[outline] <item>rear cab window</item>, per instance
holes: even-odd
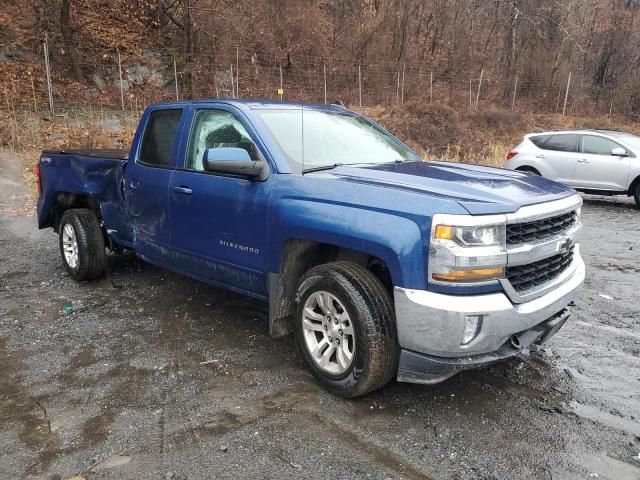
[[[579,135],[575,134],[558,134],[556,135],[551,135],[545,143],[542,148],[546,150],[564,152],[578,152],[578,141]]]
[[[164,109],[151,112],[143,135],[139,156],[139,163],[150,166],[170,168],[171,164],[173,149],[175,144],[178,126],[182,115],[182,109]]]

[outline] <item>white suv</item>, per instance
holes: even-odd
[[[504,168],[533,173],[568,185],[582,192],[612,195],[623,194],[634,196],[636,203],[640,208],[640,137],[623,132],[604,130],[563,130],[561,131],[550,131],[526,135],[521,143],[508,153]]]

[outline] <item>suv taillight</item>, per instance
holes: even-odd
[[[509,160],[516,156],[519,153],[516,151],[511,151],[507,154],[506,159],[507,160]]]

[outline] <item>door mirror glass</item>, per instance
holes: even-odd
[[[209,148],[205,150],[204,157],[205,164],[208,168],[209,163],[214,162],[227,162],[231,161],[246,162],[250,162],[252,161],[248,152],[246,149],[237,147],[220,147],[216,148]]]
[[[616,147],[611,150],[611,155],[614,156],[623,157],[627,157],[628,155],[627,151],[624,148],[620,147]]]

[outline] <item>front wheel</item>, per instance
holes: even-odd
[[[640,208],[640,183],[639,181],[635,187],[634,195],[634,199],[637,207]]]
[[[71,209],[64,212],[59,225],[59,241],[62,260],[66,270],[75,281],[83,281],[96,279],[104,273],[106,262],[104,237],[99,221],[94,212],[87,209]]]
[[[294,327],[297,344],[305,363],[317,379],[331,392],[344,397],[357,397],[384,386],[397,372],[399,353],[393,305],[389,294],[378,279],[364,267],[348,262],[335,262],[316,267],[310,270],[301,278],[296,295],[296,316]]]

